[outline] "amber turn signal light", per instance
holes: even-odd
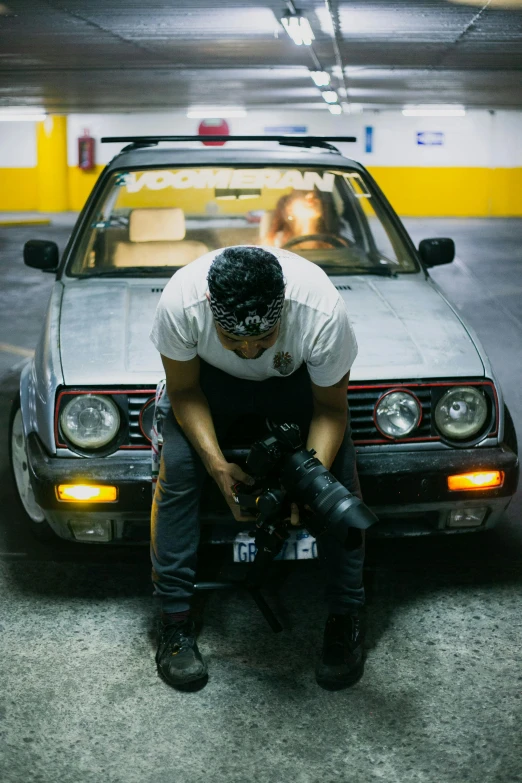
[[[455,491],[479,489],[487,489],[501,487],[504,482],[504,471],[477,472],[448,476],[448,486],[449,490]]]
[[[118,494],[117,487],[108,485],[65,484],[56,486],[56,492],[58,500],[62,501],[95,503],[100,502],[113,502],[117,500]]]

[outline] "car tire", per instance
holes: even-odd
[[[53,543],[59,540],[47,521],[43,510],[35,500],[29,477],[27,458],[26,443],[22,425],[22,417],[19,394],[12,403],[9,424],[9,456],[12,476],[18,501],[22,509],[25,523],[33,537],[43,543]]]
[[[503,441],[514,453],[518,455],[518,449],[517,436],[513,421],[508,407],[504,404],[504,436]]]

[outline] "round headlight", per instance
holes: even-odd
[[[74,398],[68,402],[61,413],[60,420],[62,430],[67,439],[80,448],[93,449],[101,448],[110,442],[118,432],[120,424],[120,416],[119,411],[115,403],[107,397],[90,394],[85,394]]]
[[[418,427],[422,417],[422,411],[420,403],[412,393],[401,391],[393,391],[385,394],[378,402],[375,409],[375,420],[377,428],[386,436],[394,438],[404,437]]]
[[[483,391],[471,387],[456,387],[446,392],[435,406],[435,423],[440,433],[449,439],[468,440],[479,432],[484,425],[488,412],[487,403]]]

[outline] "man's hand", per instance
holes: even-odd
[[[212,468],[211,475],[216,482],[226,501],[229,506],[236,521],[250,521],[256,518],[255,516],[242,513],[240,507],[236,502],[233,492],[233,486],[239,482],[252,486],[255,482],[254,478],[245,473],[239,465],[225,461],[219,463]]]
[[[291,503],[291,516],[284,521],[290,521],[291,526],[298,526],[301,524],[300,519],[300,514],[298,505],[295,503]],[[305,504],[304,508],[311,512],[310,506],[306,505]]]

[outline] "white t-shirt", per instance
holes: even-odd
[[[208,290],[207,275],[213,260],[225,248],[209,252],[176,272],[166,286],[158,304],[150,338],[159,352],[168,358],[179,361],[187,361],[198,355],[206,362],[238,378],[261,381],[270,377],[290,375],[305,362],[312,382],[323,387],[334,385],[349,371],[357,354],[357,343],[344,302],[336,288],[321,268],[292,252],[276,248],[266,247],[280,262],[286,283],[285,296],[278,338],[273,346],[256,359],[244,359],[222,346],[217,334],[214,320],[206,294]]]

